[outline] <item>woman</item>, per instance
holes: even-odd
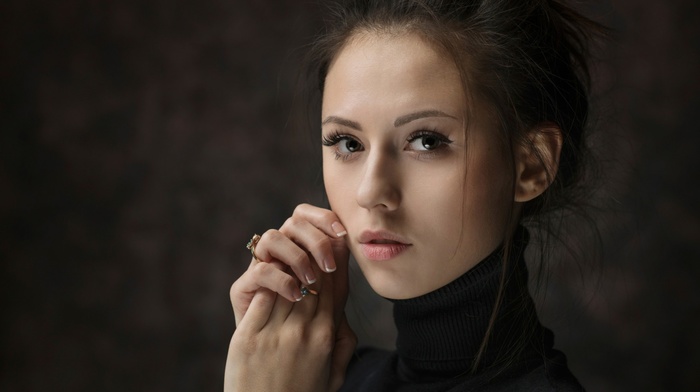
[[[310,56],[309,74],[317,79],[314,85],[320,99],[324,181],[330,209],[301,204],[280,228],[254,237],[248,245],[254,255],[249,269],[232,285],[231,296],[237,326],[229,350],[225,381],[227,391],[346,391],[583,390],[566,366],[565,356],[552,348],[553,334],[540,325],[527,288],[527,273],[522,256],[529,234],[520,224],[525,220],[535,222],[551,211],[574,204],[585,152],[584,133],[587,111],[586,32],[599,27],[557,1],[534,0],[432,1],[424,0],[354,1],[333,7],[326,33],[315,43]],[[378,294],[393,301],[398,336],[394,353],[369,348],[354,352],[355,338],[344,317],[349,253],[353,255],[371,286]]]

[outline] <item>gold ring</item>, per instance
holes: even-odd
[[[300,289],[302,296],[302,297],[306,297],[308,295],[318,295],[318,292],[305,286],[301,286]]]
[[[254,234],[254,235],[248,243],[247,242],[246,248],[250,250],[252,255],[257,261],[261,261],[262,263],[262,260],[258,258],[255,252],[255,248],[261,238],[261,236],[257,234]]]

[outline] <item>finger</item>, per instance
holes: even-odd
[[[318,302],[315,311],[315,318],[320,322],[327,322],[335,324],[336,321],[334,312],[336,291],[334,290],[335,276],[334,274],[327,274],[323,276],[322,283],[322,287],[318,293]]]
[[[250,305],[254,295],[259,289],[264,288],[272,291],[281,295],[288,300],[294,302],[301,299],[302,295],[297,282],[293,277],[280,269],[279,264],[271,263],[254,263],[239,279],[235,281],[231,287],[230,294],[233,307],[237,322],[243,317]]]
[[[352,358],[357,342],[356,336],[350,327],[344,315],[336,333],[336,338],[332,356],[329,383],[329,391],[338,391],[344,382],[347,368]]]
[[[307,220],[292,216],[279,230],[312,255],[318,266],[327,272],[332,272],[336,270],[336,263],[331,242],[331,238],[325,233],[317,228]]]
[[[295,323],[302,323],[306,324],[312,322],[317,312],[318,305],[321,297],[328,287],[327,283],[330,279],[330,275],[319,273],[320,279],[312,285],[307,285],[308,294],[302,298],[302,300],[295,303],[292,310],[287,319],[288,322]],[[313,269],[319,269],[315,265]]]
[[[347,231],[336,214],[330,210],[318,207],[308,204],[300,204],[295,209],[293,216],[307,220],[330,237],[339,238],[347,235]]]
[[[334,250],[334,254],[341,256],[335,258],[338,260],[337,269],[331,276],[332,278],[332,285],[334,304],[333,303],[336,325],[340,320],[340,316],[343,314],[348,294],[348,268],[349,250],[344,240],[342,243],[333,243]]]
[[[347,235],[347,231],[336,214],[330,210],[318,207],[308,204],[301,204],[296,207],[290,220],[293,222],[308,222],[322,232],[327,235],[329,239],[337,240]],[[318,245],[319,238],[308,238],[308,245],[312,246],[310,249],[322,269],[327,272],[333,272],[337,268],[336,264],[338,257],[335,258],[331,248],[330,252],[324,243],[320,244],[321,248],[314,247],[314,245]],[[318,249],[317,253],[313,253],[314,249]],[[345,241],[338,241],[343,243]]]
[[[315,294],[309,294],[304,296],[302,300],[294,303],[290,312],[286,320],[287,323],[298,324],[307,324],[313,321],[318,305],[319,297]]]
[[[265,328],[277,328],[283,324],[289,315],[293,308],[294,302],[291,302],[282,296],[278,295],[272,310],[268,321],[265,325]]]
[[[278,296],[278,294],[264,288],[262,288],[256,291],[245,314],[237,326],[243,333],[257,333],[263,328],[270,318],[272,310]]]
[[[292,268],[293,272],[300,280],[306,284],[313,284],[316,280],[316,275],[312,267],[312,264],[307,253],[283,233],[277,230],[272,229],[265,232],[262,236],[256,247],[256,254],[261,261],[266,262],[277,260]]]
[[[333,274],[333,288],[335,301],[336,317],[336,322],[339,321],[339,316],[342,312],[347,298],[348,287],[347,280],[347,272],[349,252],[345,238],[341,238],[347,235],[347,231],[341,223],[339,218],[333,211],[307,204],[300,204],[296,208],[293,214],[293,218],[307,221],[326,234],[330,237],[331,252],[334,256],[333,260],[337,264],[328,266],[336,271]],[[320,257],[313,254],[315,258]]]

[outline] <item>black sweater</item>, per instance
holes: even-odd
[[[503,250],[498,249],[465,274],[440,289],[416,298],[405,300],[394,300],[394,315],[398,334],[395,352],[366,348],[359,349],[350,364],[342,391],[424,391],[428,392],[447,391],[584,391],[567,367],[566,358],[562,353],[553,349],[553,334],[539,323],[534,305],[527,288],[528,277],[522,254],[528,238],[527,231],[520,228],[515,236],[517,246],[513,247],[505,271],[506,284],[502,303],[485,351],[475,373],[471,368],[488,327],[503,272]]]

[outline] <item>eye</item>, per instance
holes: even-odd
[[[364,148],[360,141],[353,137],[348,135],[337,133],[339,132],[334,132],[329,135],[323,137],[322,144],[326,147],[331,147],[335,155],[336,159],[347,160],[354,156],[355,153],[363,150]]]
[[[358,151],[362,150],[362,145],[356,140],[352,138],[348,137],[343,137],[337,144],[337,148],[339,153],[344,154],[349,154]]]
[[[411,135],[408,140],[410,150],[417,151],[432,151],[451,143],[453,142],[443,135],[439,133],[431,131],[420,131]]]

